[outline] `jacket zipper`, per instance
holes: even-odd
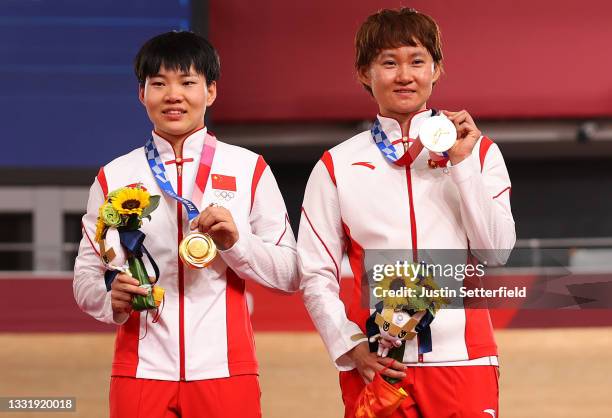
[[[180,380],[185,381],[185,358],[184,313],[184,266],[180,258],[177,253],[178,271],[179,309],[179,342],[180,364]],[[177,201],[177,211],[178,245],[183,239],[182,204]],[[182,197],[182,161],[178,160],[176,164],[177,170],[177,194]],[[177,160],[176,155],[175,156],[175,160]]]
[[[411,235],[413,258],[414,262],[418,261],[417,229],[412,192],[411,165],[411,162],[405,166],[407,186],[410,207],[409,211],[411,230]],[[408,139],[410,131],[410,127],[411,119],[408,125],[408,135],[405,135],[402,128],[402,141],[405,152],[408,152]],[[416,339],[418,358],[419,363],[423,362],[423,354],[418,353],[419,347],[419,338],[417,333]]]

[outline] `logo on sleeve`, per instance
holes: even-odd
[[[366,167],[372,170],[376,169],[375,168],[375,167],[372,163],[368,162],[356,162],[351,164],[354,166],[361,166]]]
[[[486,409],[482,411],[484,412],[491,415],[494,418],[496,417],[496,411],[493,409]]]

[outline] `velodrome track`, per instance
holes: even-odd
[[[0,341],[0,396],[73,396],[77,398],[77,413],[53,413],[52,417],[107,417],[108,384],[114,337],[111,328],[101,325],[80,312],[72,299],[70,278],[5,278],[0,281],[0,291],[3,295]],[[587,311],[561,312],[533,311],[527,316],[509,312],[496,311],[493,315],[502,363],[500,385],[502,417],[559,417],[604,418],[612,415],[612,399],[609,395],[612,385],[612,323],[610,311]],[[254,323],[258,356],[261,367],[262,404],[264,417],[342,417],[342,408],[336,374],[318,336],[314,332],[297,296],[281,296],[257,287],[249,287],[254,299]],[[2,413],[2,417],[42,417],[43,413]],[[550,325],[545,328],[521,328],[530,325]],[[29,295],[18,298],[14,295]]]

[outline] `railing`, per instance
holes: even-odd
[[[584,271],[597,271],[612,272],[612,237],[590,238],[546,238],[518,239],[505,269],[528,271],[541,271],[542,269],[559,268]],[[0,258],[17,253],[27,254],[32,257],[36,251],[46,251],[58,249],[57,247],[48,245],[36,245],[32,243],[0,243]],[[65,243],[60,247],[63,259],[61,263],[65,271],[69,271],[74,260],[74,256],[78,250],[79,243]]]

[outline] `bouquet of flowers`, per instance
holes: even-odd
[[[160,306],[165,290],[155,284],[160,275],[156,265],[143,244],[145,236],[140,230],[144,219],[151,220],[151,214],[159,205],[160,195],[151,196],[145,187],[140,183],[135,183],[115,190],[109,193],[105,201],[100,207],[96,227],[96,234],[95,239],[100,247],[100,255],[105,265],[108,269],[127,273],[138,280],[140,287],[146,288],[149,292],[147,296],[137,295],[133,297],[132,302],[134,310],[154,309]],[[156,274],[155,278],[150,279],[142,259],[144,253],[148,256]]]
[[[415,276],[408,274],[401,276],[385,276],[380,283],[381,288],[387,290],[414,289],[410,294],[417,295],[412,297],[402,296],[387,296],[377,304],[377,310],[368,320],[366,326],[372,350],[377,351],[377,356],[390,358],[402,363],[405,349],[404,340],[410,340],[423,330],[427,330],[437,311],[450,302],[447,298],[421,296],[423,287],[434,291],[439,289],[432,275],[425,276],[421,274]],[[354,416],[359,418],[390,417],[410,395],[403,388],[395,386],[401,380],[377,374],[372,382],[365,386],[359,396],[355,405]]]

